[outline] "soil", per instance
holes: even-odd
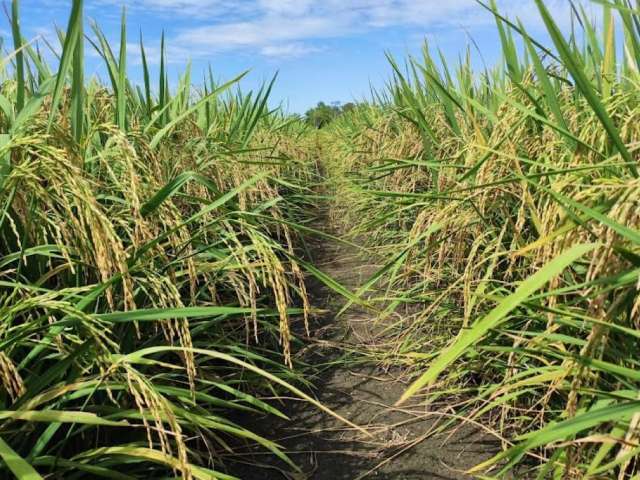
[[[408,386],[403,372],[382,369],[377,362],[349,353],[361,351],[377,340],[374,329],[375,314],[354,306],[339,317],[335,317],[345,300],[319,282],[309,286],[314,305],[328,312],[316,320],[308,346],[303,353],[305,361],[314,365],[330,364],[328,368],[311,380],[315,386],[314,394],[321,403],[365,429],[372,436],[367,436],[305,403],[291,399],[277,406],[292,419],[288,421],[270,417],[243,419],[242,424],[278,443],[302,471],[298,472],[263,450],[252,449],[236,452],[228,473],[249,480],[358,480],[364,478],[398,480],[439,479],[453,480],[473,478],[463,472],[498,453],[500,445],[481,425],[463,424],[452,432],[431,435],[433,431],[452,416],[452,409],[441,406],[428,408],[421,402],[397,408],[392,407]],[[379,266],[366,264],[356,248],[323,238],[309,244],[315,266],[354,292]],[[329,229],[326,211],[316,228]]]

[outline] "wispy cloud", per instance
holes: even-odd
[[[166,15],[208,19],[231,15],[234,11],[240,14],[248,13],[253,6],[253,1],[245,2],[239,2],[231,0],[94,0],[88,4],[90,8],[94,6],[98,7],[106,5],[112,5],[125,6],[130,10],[152,12],[155,14],[168,14]]]
[[[181,33],[173,40],[182,45],[191,45],[198,49],[204,47],[214,50],[226,50],[251,47],[256,48],[261,48],[285,42],[320,39],[345,35],[352,24],[344,19],[333,19],[326,16],[308,15],[299,17],[279,16],[268,16],[251,21],[246,21],[224,24],[215,24],[192,28]]]
[[[186,53],[193,58],[229,51],[245,51],[271,57],[295,57],[318,51],[318,42],[333,38],[360,35],[367,32],[388,28],[418,29],[428,31],[460,29],[470,31],[493,23],[492,15],[472,0],[247,0],[242,2],[227,0],[93,0],[93,5],[125,4],[130,8],[162,13],[189,21],[190,26],[174,29],[175,33],[169,44],[180,53]],[[512,17],[519,16],[535,28],[539,17],[533,0],[497,0],[500,10]],[[561,22],[570,16],[569,0],[547,0],[547,5]]]
[[[288,43],[290,44],[272,45],[263,47],[260,51],[261,54],[267,57],[282,58],[296,58],[305,56],[312,53],[316,53],[322,51],[324,48],[297,43]]]

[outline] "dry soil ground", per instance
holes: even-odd
[[[289,422],[268,418],[244,419],[243,423],[279,443],[302,470],[302,474],[291,472],[291,468],[263,452],[247,450],[242,458],[249,463],[261,463],[263,468],[239,464],[233,466],[231,473],[247,480],[293,479],[298,480],[352,480],[368,478],[396,480],[441,479],[453,480],[471,478],[463,472],[493,455],[498,449],[497,442],[478,425],[463,425],[453,434],[429,435],[452,413],[445,407],[431,411],[421,404],[404,406],[400,409],[392,407],[407,387],[400,372],[381,369],[376,362],[356,355],[377,340],[373,332],[374,314],[355,306],[339,317],[335,316],[345,300],[322,284],[318,283],[310,286],[315,305],[327,311],[313,326],[314,335],[304,353],[304,360],[315,365],[328,365],[313,381],[317,398],[325,405],[371,432],[370,438],[302,402],[291,399],[280,408],[293,420]],[[377,265],[369,265],[355,247],[323,238],[312,241],[310,248],[314,264],[354,292],[376,269]],[[328,216],[324,211],[315,227],[330,230]]]

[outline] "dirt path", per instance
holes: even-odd
[[[336,314],[344,303],[343,299],[320,283],[309,286],[314,304],[328,312],[313,325],[314,337],[303,353],[306,361],[316,366],[328,365],[324,371],[311,380],[316,387],[315,394],[324,405],[368,430],[372,436],[367,437],[305,403],[289,400],[283,410],[292,420],[255,419],[254,429],[280,444],[304,473],[290,473],[291,468],[275,461],[267,454],[246,453],[246,461],[254,463],[263,463],[264,468],[240,467],[232,472],[242,478],[252,480],[283,479],[308,480],[354,480],[362,478],[374,478],[400,480],[427,479],[468,479],[464,471],[491,456],[498,450],[498,444],[478,426],[465,425],[452,435],[428,435],[451,416],[445,407],[430,412],[425,406],[411,405],[396,410],[392,406],[406,388],[406,384],[398,380],[403,372],[383,371],[375,362],[359,359],[356,353],[377,340],[372,336],[373,315],[355,306],[337,319]],[[310,245],[312,259],[317,267],[353,291],[376,270],[377,265],[367,265],[355,247],[324,239],[315,239]],[[330,229],[327,211],[321,213],[317,228]]]

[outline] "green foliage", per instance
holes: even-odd
[[[601,29],[578,7],[572,12],[583,33],[566,38],[542,0],[535,0],[553,46],[546,47],[534,39],[526,22],[508,20],[488,1],[504,54],[499,66],[474,74],[470,48],[455,67],[427,46],[403,65],[388,55],[393,75],[385,90],[374,93],[374,103],[317,106],[306,113],[304,122],[268,107],[275,78],[253,93],[236,88],[244,74],[218,85],[210,72],[196,90],[188,66],[170,90],[165,35],[161,35],[159,76],[152,79],[141,34],[142,86],[135,86],[128,77],[126,18],[123,10],[118,55],[96,24],[88,38],[107,68],[109,85],[84,78],[84,2],[73,0],[55,72],[21,35],[18,0],[11,7],[12,46],[0,84],[0,469],[19,478],[166,478],[229,479],[220,456],[233,454],[235,445],[251,442],[295,468],[279,445],[230,420],[242,414],[287,416],[259,398],[262,391],[288,392],[331,415],[336,415],[303,391],[304,380],[292,370],[292,321],[308,322],[311,311],[304,278],[309,274],[348,301],[380,313],[383,351],[373,352],[416,376],[400,401],[456,397],[457,411],[433,429],[433,434],[455,426],[459,418],[482,423],[504,441],[504,451],[476,468],[473,473],[538,478],[638,478],[639,469],[640,233],[638,164],[640,57],[640,16],[630,0],[604,0]],[[298,256],[309,228],[318,143],[322,144],[328,180],[336,190],[333,213],[354,241],[362,239],[384,264],[354,293]]]
[[[355,108],[355,104],[349,102],[343,105],[336,103],[328,105],[323,102],[319,102],[316,107],[310,108],[305,114],[305,121],[316,128],[322,128],[328,125],[341,115],[351,111]]]
[[[532,37],[528,21],[512,21],[500,14],[492,0],[484,6],[494,15],[504,57],[497,67],[474,75],[469,53],[454,68],[426,45],[421,58],[409,58],[404,66],[389,57],[394,76],[385,92],[376,92],[377,105],[363,106],[333,122],[322,138],[334,142],[327,168],[335,186],[337,215],[353,238],[365,239],[365,246],[379,253],[384,264],[355,294],[379,309],[386,349],[373,352],[391,364],[413,370],[414,380],[400,401],[432,403],[453,397],[460,400],[455,417],[443,422],[433,433],[455,427],[458,419],[480,423],[504,441],[505,450],[470,472],[486,478],[638,478],[640,468],[639,403],[640,301],[638,295],[638,269],[640,265],[640,185],[637,178],[640,98],[637,91],[640,36],[640,16],[632,1],[622,0],[602,2],[602,26],[595,25],[583,9],[573,8],[573,23],[584,30],[567,39],[542,0],[535,1],[552,43],[546,47]],[[382,293],[365,299],[372,290]]]
[[[123,10],[118,56],[95,23],[88,40],[105,64],[110,85],[84,78],[83,0],[73,0],[67,30],[60,33],[61,53],[55,72],[20,35],[18,0],[11,7],[15,51],[4,62],[14,61],[14,68],[3,71],[0,80],[0,156],[2,163],[0,206],[0,477],[12,474],[21,479],[58,478],[170,478],[229,479],[219,456],[238,444],[254,443],[296,468],[279,446],[230,420],[233,415],[285,415],[258,398],[261,392],[288,392],[331,414],[336,415],[300,389],[305,383],[292,369],[290,322],[308,320],[311,310],[304,286],[304,263],[296,258],[308,215],[299,208],[314,177],[313,162],[286,140],[300,137],[308,128],[301,122],[267,106],[273,81],[254,92],[233,91],[244,74],[218,86],[210,77],[201,95],[192,90],[189,68],[183,73],[174,92],[169,91],[163,35],[157,96],[151,90],[152,81],[140,35],[144,87],[136,88],[128,78],[126,20]],[[309,273],[334,286],[324,274],[313,268]]]

